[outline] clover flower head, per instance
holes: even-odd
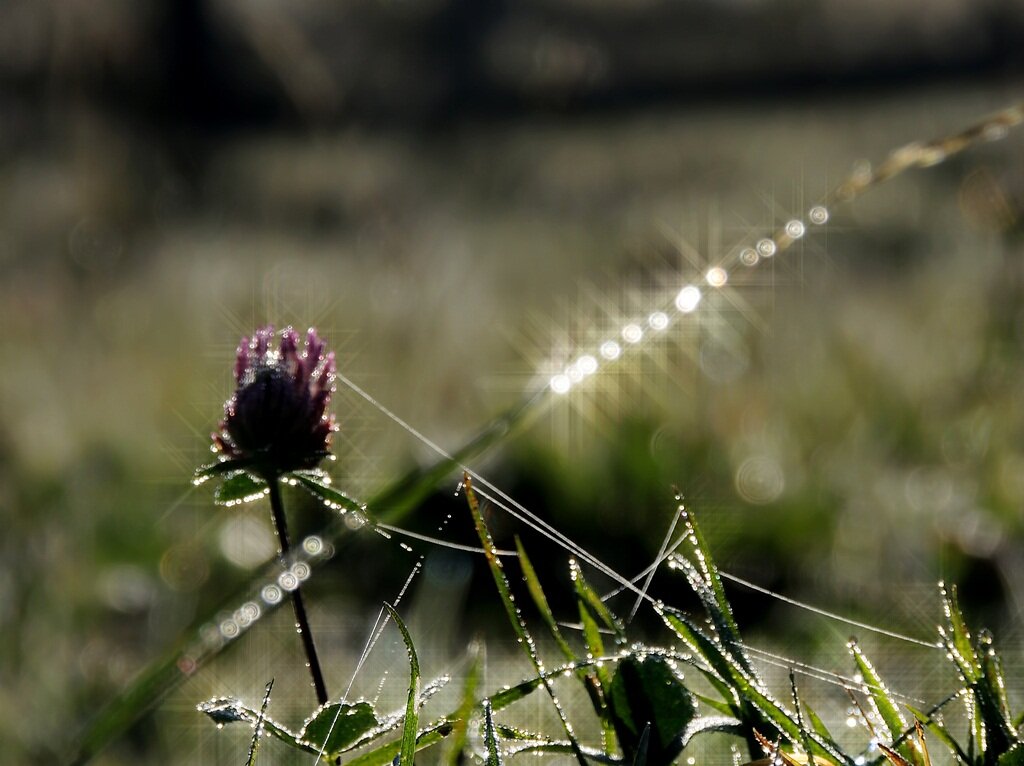
[[[212,435],[214,450],[226,461],[236,461],[267,477],[275,477],[290,471],[314,468],[329,452],[332,431],[336,430],[334,417],[326,412],[334,388],[335,358],[333,353],[325,353],[325,346],[313,328],[309,329],[303,349],[299,351],[299,335],[290,327],[282,331],[278,348],[273,347],[275,335],[273,326],[267,325],[256,330],[252,337],[243,337],[238,348],[234,371],[237,389],[225,403],[224,416],[218,431]]]

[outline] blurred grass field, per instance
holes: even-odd
[[[440,128],[343,121],[309,129],[259,125],[181,151],[104,104],[71,98],[48,113],[13,87],[5,96],[0,192],[0,472],[0,734],[10,763],[60,762],[68,742],[98,708],[275,550],[269,518],[251,509],[215,509],[208,490],[189,485],[230,389],[230,366],[237,338],[261,322],[318,326],[337,352],[342,371],[439,444],[452,449],[580,346],[593,343],[673,278],[684,281],[733,248],[750,243],[811,204],[860,159],[881,160],[894,146],[951,132],[1019,98],[1020,76],[999,72],[895,87],[655,101],[601,110],[534,110],[456,120]],[[934,168],[905,175],[840,211],[792,251],[734,278],[697,323],[553,405],[484,464],[503,487],[621,572],[639,572],[656,555],[678,485],[701,517],[724,569],[850,617],[929,637],[939,616],[935,580],[959,581],[971,614],[994,629],[1019,680],[1024,490],[1024,266],[1024,139],[1015,134]],[[310,706],[289,615],[268,617],[98,761],[104,764],[241,762],[241,739],[214,731],[194,710],[195,702],[218,693],[257,699],[273,675],[277,715],[297,722]],[[381,599],[391,598],[412,565],[407,554],[378,540],[358,538],[310,584],[313,618],[335,687],[347,680]],[[448,667],[474,632],[487,631],[497,609],[477,561],[435,552],[410,599],[410,625],[433,672]],[[429,455],[344,387],[338,393],[337,485],[362,498]],[[737,590],[738,618],[759,645],[819,666],[848,671],[844,629]],[[877,659],[895,687],[927,699],[942,682],[935,660],[886,646]],[[428,531],[461,506],[449,496],[452,483],[409,526]],[[403,650],[387,646],[357,680],[360,693],[372,696],[381,674]],[[551,550],[544,576],[567,585],[564,557]],[[310,504],[297,508],[299,528],[314,530],[325,517]],[[493,677],[502,677],[504,632],[492,631]],[[827,704],[845,705],[838,691],[821,689]],[[675,594],[680,586],[659,577],[655,588]],[[292,762],[270,745],[267,763]],[[516,526],[497,522],[507,544]]]

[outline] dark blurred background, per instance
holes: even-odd
[[[236,339],[262,321],[322,328],[351,378],[447,449],[681,283],[807,209],[860,159],[880,159],[895,146],[949,133],[1021,98],[1024,69],[1024,3],[1013,0],[366,0],[5,0],[0,3],[0,510],[0,731],[5,763],[60,762],[95,711],[274,554],[274,536],[262,508],[214,508],[209,489],[189,486],[229,388]],[[793,597],[928,639],[939,615],[935,581],[961,582],[971,617],[989,624],[1019,670],[1024,484],[1023,141],[1014,134],[931,169],[909,173],[842,210],[790,252],[733,277],[692,322],[552,405],[483,465],[503,487],[621,572],[636,573],[654,558],[670,519],[674,483],[700,514],[725,568]],[[242,762],[247,732],[216,732],[193,706],[214,693],[259,700],[265,681],[277,677],[272,714],[297,727],[311,706],[289,614],[269,615],[97,760],[104,764]],[[491,683],[523,674],[477,560],[435,549],[406,602],[430,673],[453,667],[472,634],[491,635]],[[346,684],[381,600],[394,598],[414,559],[370,534],[354,541],[309,584],[313,616],[333,689]],[[363,498],[430,454],[344,388],[338,392],[337,484]],[[758,646],[846,673],[846,627],[731,589],[742,625]],[[956,682],[929,650],[867,642],[895,687],[932,701]],[[447,485],[406,525],[446,537],[470,541],[464,510]],[[527,533],[557,612],[572,619],[565,554]],[[388,644],[357,677],[355,692],[371,697],[398,650]],[[327,514],[298,495],[289,497],[298,529],[316,530]],[[658,596],[689,605],[681,582],[666,574],[654,583]],[[812,686],[822,711],[843,717],[844,694]],[[381,699],[400,706],[402,673],[394,672]],[[501,545],[523,529],[494,512]],[[642,611],[636,635],[669,640]],[[270,743],[260,763],[299,762]]]

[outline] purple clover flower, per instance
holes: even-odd
[[[334,388],[335,358],[333,352],[325,354],[325,346],[313,328],[308,330],[303,351],[299,352],[299,335],[290,327],[282,331],[279,349],[271,348],[275,335],[273,326],[267,325],[256,330],[252,337],[243,337],[238,348],[235,366],[236,391],[225,403],[225,414],[218,431],[212,435],[215,451],[220,453],[222,460],[245,466],[267,478],[274,478],[290,471],[315,468],[329,453],[332,432],[336,429],[334,417],[326,412]]]

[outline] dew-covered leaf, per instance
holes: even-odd
[[[264,731],[291,746],[309,752],[316,752],[310,746],[302,741],[300,737],[272,719],[249,707],[235,698],[218,697],[201,703],[196,707],[199,711],[205,714],[215,723],[219,726],[240,722],[256,725],[261,719]]]
[[[486,766],[502,766],[502,758],[496,728],[493,719],[493,712],[489,701],[485,701],[483,706],[484,718],[484,737],[486,753]]]
[[[214,502],[220,505],[231,506],[255,501],[265,496],[267,492],[266,482],[245,471],[240,471],[226,476],[214,493]]]
[[[476,694],[481,672],[481,658],[480,645],[475,642],[470,646],[469,657],[469,663],[462,689],[461,700],[454,719],[453,735],[448,760],[449,766],[462,766],[469,728],[469,720],[476,706]]]
[[[647,761],[654,766],[663,766],[673,760],[681,747],[681,735],[696,715],[696,704],[680,676],[665,658],[653,655],[640,658],[632,656],[622,659],[610,684],[609,697],[612,718],[619,741],[628,758],[637,756],[646,726],[650,725]]]
[[[997,762],[998,766],[1024,766],[1024,743],[1017,743],[1001,755],[999,757]]]
[[[337,510],[356,512],[362,514],[366,514],[366,507],[344,493],[330,485],[325,477],[311,472],[295,472],[290,475],[290,479],[294,480],[296,484],[309,492],[330,508]]]
[[[470,477],[466,472],[463,479],[466,500],[489,568],[500,598],[517,639],[538,674],[538,682],[542,684],[550,696],[567,737],[573,744],[579,766],[587,766],[574,734],[562,707],[556,698],[550,684],[542,683],[543,669],[535,644],[517,607],[514,602],[510,586],[490,532],[483,518]]]
[[[369,732],[378,726],[378,720],[371,703],[364,701],[356,702],[330,703],[317,709],[304,725],[300,733],[301,740],[317,751],[321,750],[329,756],[338,754],[358,743]]]
[[[699,590],[697,594],[702,600],[707,611],[727,650],[735,661],[750,675],[754,675],[753,668],[743,648],[738,627],[724,589],[723,582],[708,545],[694,515],[680,503],[680,509],[687,532],[696,566],[703,578],[706,587]]]
[[[345,762],[345,766],[390,766],[401,753],[402,741],[398,739],[384,744],[369,751],[358,755]],[[447,719],[442,719],[433,723],[420,731],[417,737],[415,747],[418,752],[434,745],[441,741],[452,732],[452,722]]]
[[[212,478],[244,469],[252,465],[250,460],[239,459],[218,461],[201,467],[196,470],[193,475],[193,484],[201,484]]]
[[[416,748],[418,721],[418,705],[420,670],[417,654],[410,634],[403,620],[393,606],[385,602],[385,607],[398,628],[406,647],[410,666],[410,678],[399,762],[398,766],[414,766],[413,762]]]
[[[900,739],[907,728],[907,723],[871,663],[864,654],[855,640],[853,638],[847,643],[863,681],[863,691],[870,699],[874,708],[888,729],[890,740],[894,742]],[[897,749],[906,760],[914,760],[914,755],[908,745],[904,744]]]
[[[569,662],[575,661],[575,654],[561,632],[554,617],[543,589],[530,560],[520,539],[516,536],[515,541],[521,567],[528,590],[544,622],[560,650]]]

